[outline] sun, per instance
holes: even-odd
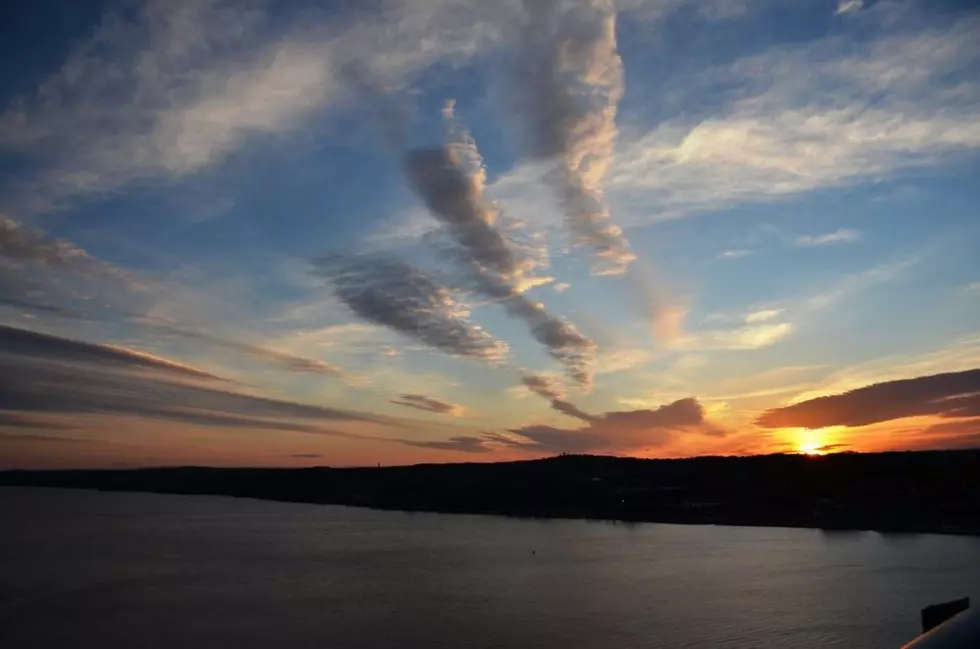
[[[800,444],[797,449],[800,453],[813,456],[821,455],[825,455],[826,451],[822,449],[820,444],[813,442],[806,442]]]
[[[822,429],[811,429],[799,428],[792,431],[792,435],[795,439],[796,452],[811,456],[825,455],[827,452],[827,437],[826,430]]]

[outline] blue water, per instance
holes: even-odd
[[[929,535],[885,536],[873,533],[827,534],[816,530],[521,520],[492,517],[403,513],[210,497],[5,488],[0,489],[0,647],[230,647],[366,647],[533,647],[547,649],[642,647],[839,647],[894,648],[918,634],[918,610],[926,604],[967,595],[980,596],[980,538]]]

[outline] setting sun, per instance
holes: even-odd
[[[801,443],[798,448],[798,452],[809,455],[825,455],[826,451],[821,449],[821,446],[817,444],[810,442],[812,443]]]
[[[814,429],[798,428],[796,429],[791,429],[791,438],[796,444],[796,452],[809,455],[824,455],[827,451],[827,437],[825,429]]]

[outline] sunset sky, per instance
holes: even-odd
[[[0,468],[195,464],[285,466],[507,460],[575,452],[648,456],[980,447],[980,10],[968,0],[383,0],[276,3],[259,0],[4,2],[0,46]]]

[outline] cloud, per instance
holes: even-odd
[[[794,245],[801,247],[811,247],[855,242],[859,240],[861,235],[857,230],[842,228],[830,233],[819,235],[812,235],[800,236],[794,241]]]
[[[403,166],[410,185],[423,201],[431,214],[443,225],[465,252],[465,259],[474,265],[477,272],[490,275],[496,281],[513,286],[527,268],[527,261],[519,259],[512,245],[494,225],[498,218],[497,209],[484,198],[485,172],[482,158],[471,135],[455,122],[450,109],[446,109],[451,137],[445,146],[411,150],[404,156]]]
[[[76,427],[63,423],[50,421],[21,413],[0,411],[0,428],[34,429],[45,430],[72,430]]]
[[[600,451],[628,451],[666,444],[678,432],[691,432],[714,435],[722,435],[726,432],[705,421],[703,408],[695,398],[679,400],[655,409],[609,412],[595,417],[585,426],[575,429],[564,429],[543,425],[533,425],[509,430],[517,439],[509,438],[506,445],[535,451],[581,453]]]
[[[863,0],[838,0],[837,8],[834,15],[840,15],[857,12],[862,9],[864,4]]]
[[[553,285],[553,290],[558,293],[561,293],[571,288],[571,284],[566,282],[558,282]],[[978,288],[980,288],[980,283],[978,283]]]
[[[126,289],[140,288],[141,284],[133,273],[94,257],[78,245],[64,239],[51,239],[42,231],[28,227],[8,217],[0,216],[0,277],[8,288],[28,292],[50,287],[52,282],[47,273],[69,273],[81,278],[112,280]],[[21,305],[36,310],[46,310],[36,303],[29,306]]]
[[[415,340],[450,354],[478,359],[493,363],[504,362],[508,353],[507,346],[464,317],[465,313],[448,289],[437,284],[419,269],[399,260],[378,254],[355,256],[332,255],[315,262],[317,272],[330,280],[336,296],[358,316],[370,322],[384,326]]]
[[[285,130],[325,99],[332,80],[326,48],[295,38],[270,44],[259,41],[257,28],[265,19],[264,13],[248,6],[200,0],[148,1],[131,17],[109,11],[91,36],[70,52],[61,69],[42,83],[34,96],[24,97],[0,116],[0,145],[36,154],[44,152],[51,163],[42,176],[27,184],[33,195],[33,208],[51,209],[78,195],[110,191],[132,180],[177,177],[194,172],[223,158],[252,132]]]
[[[122,348],[95,344],[0,326],[0,403],[3,409],[21,416],[25,413],[125,415],[207,426],[278,430],[337,436],[358,437],[321,426],[326,422],[371,422],[399,426],[397,421],[356,412],[257,396],[223,389],[218,377],[174,361]],[[5,418],[9,426],[17,423],[9,413]]]
[[[723,250],[718,256],[719,259],[738,259],[753,255],[754,251],[743,249]]]
[[[403,444],[414,447],[447,451],[452,451],[468,453],[487,453],[493,451],[492,447],[488,446],[484,438],[469,436],[455,436],[445,440],[430,441],[404,440],[398,440]]]
[[[783,313],[784,309],[764,309],[752,312],[745,315],[744,320],[747,324],[753,324],[774,319]]]
[[[321,360],[298,356],[285,352],[258,345],[237,341],[207,333],[155,322],[144,320],[143,324],[155,330],[166,334],[191,340],[201,341],[215,347],[221,348],[253,357],[258,360],[286,370],[304,373],[312,373],[344,378],[351,378],[345,371],[336,366]]]
[[[151,283],[139,277],[134,272],[94,257],[79,246],[65,239],[51,239],[40,231],[26,227],[8,218],[0,218],[0,289],[15,295],[0,296],[0,305],[30,310],[35,312],[83,320],[102,321],[104,317],[38,301],[30,295],[34,293],[49,293],[62,301],[77,298],[76,291],[66,284],[90,279],[96,282],[85,285],[82,297],[93,292],[116,299],[150,287]],[[198,341],[246,355],[287,370],[345,377],[343,370],[324,361],[302,357],[258,345],[241,342],[135,315],[126,310],[129,304],[114,309],[114,315],[168,335]],[[60,279],[43,274],[48,271],[64,272]],[[174,288],[152,283],[156,291]],[[100,309],[111,308],[107,300],[101,303]],[[17,268],[12,264],[27,264],[28,268]]]
[[[757,423],[766,428],[792,427],[821,428],[831,426],[857,427],[885,421],[917,416],[932,415],[949,418],[980,417],[980,368],[962,372],[939,374],[874,384],[839,394],[815,398],[767,411],[760,416]]]
[[[289,456],[293,458],[308,459],[320,458],[322,455],[316,453],[296,453]]]
[[[700,350],[747,350],[758,349],[771,346],[788,337],[793,332],[793,325],[787,322],[779,323],[759,324],[753,323],[739,328],[727,330],[712,330],[686,333],[671,341],[670,345],[672,349],[689,351]]]
[[[6,307],[18,309],[24,309],[37,312],[72,318],[81,317],[76,312],[56,306],[34,301],[29,299],[24,299],[6,296],[0,296],[0,307]]]
[[[524,371],[521,376],[521,383],[535,394],[549,401],[552,408],[563,414],[589,422],[596,418],[586,413],[570,402],[566,400],[563,386],[557,381],[545,375]]]
[[[677,116],[659,121],[652,129],[623,140],[605,186],[611,203],[624,214],[637,216],[623,225],[638,225],[746,203],[771,201],[822,188],[841,187],[892,176],[904,170],[944,163],[954,154],[980,148],[980,86],[946,82],[969,73],[980,51],[976,36],[979,20],[970,16],[937,28],[911,24],[909,20],[883,20],[867,38],[851,39],[834,36],[774,48],[694,75],[680,75],[668,81],[664,93],[678,108]],[[719,103],[694,116],[682,108],[702,104],[704,96],[719,97]]]
[[[600,263],[599,274],[621,274],[635,258],[619,228],[609,223],[609,210],[603,198],[603,180],[611,164],[617,132],[616,111],[624,90],[623,68],[616,41],[616,10],[608,0],[587,0],[570,5],[554,0],[524,0],[526,17],[514,74],[514,106],[522,127],[528,153],[535,160],[556,160],[556,164],[544,177],[556,189],[570,230],[578,242],[592,247]]]
[[[96,365],[110,365],[122,368],[139,369],[149,369],[185,377],[215,381],[223,381],[219,377],[195,368],[147,353],[115,346],[88,343],[23,329],[0,325],[0,354],[26,355],[35,358],[45,358],[65,362],[78,362]]]
[[[903,450],[963,449],[980,448],[980,419],[963,419],[933,425],[917,431],[915,437],[903,439]]]
[[[214,0],[151,0],[130,11],[108,9],[89,38],[81,40],[68,54],[60,69],[41,82],[34,92],[18,97],[0,116],[0,148],[15,151],[38,163],[39,172],[21,179],[25,205],[33,211],[55,209],[83,195],[113,191],[133,181],[176,180],[218,164],[259,134],[292,134],[329,106],[342,105],[357,96],[338,72],[354,61],[366,64],[386,82],[402,85],[436,62],[462,62],[501,40],[517,14],[506,2],[483,7],[451,0],[400,0],[368,15],[358,9],[330,11],[307,5],[271,12],[269,3]]]
[[[461,406],[443,401],[435,398],[416,394],[402,394],[398,398],[391,400],[391,403],[437,414],[446,414],[455,415],[459,414],[462,410]]]
[[[63,443],[93,443],[95,440],[73,437],[33,434],[31,433],[0,433],[0,444],[7,442],[22,442]]]
[[[812,451],[821,453],[838,452],[843,449],[852,447],[852,444],[838,443],[833,443],[815,447]]]
[[[485,173],[483,159],[470,133],[456,121],[451,102],[444,111],[448,124],[447,143],[444,147],[412,150],[406,155],[403,166],[410,184],[436,219],[440,221],[461,248],[456,256],[465,266],[472,280],[474,290],[502,304],[509,315],[519,318],[526,324],[535,340],[547,347],[552,357],[564,364],[572,379],[587,388],[591,387],[595,344],[579,332],[574,325],[547,312],[543,304],[531,300],[524,295],[523,288],[541,283],[541,278],[528,277],[527,273],[535,266],[533,260],[523,256],[495,225],[499,217],[498,210],[484,198]]]
[[[596,370],[597,374],[608,374],[625,371],[648,364],[658,355],[646,348],[625,348],[608,350],[599,356]]]

